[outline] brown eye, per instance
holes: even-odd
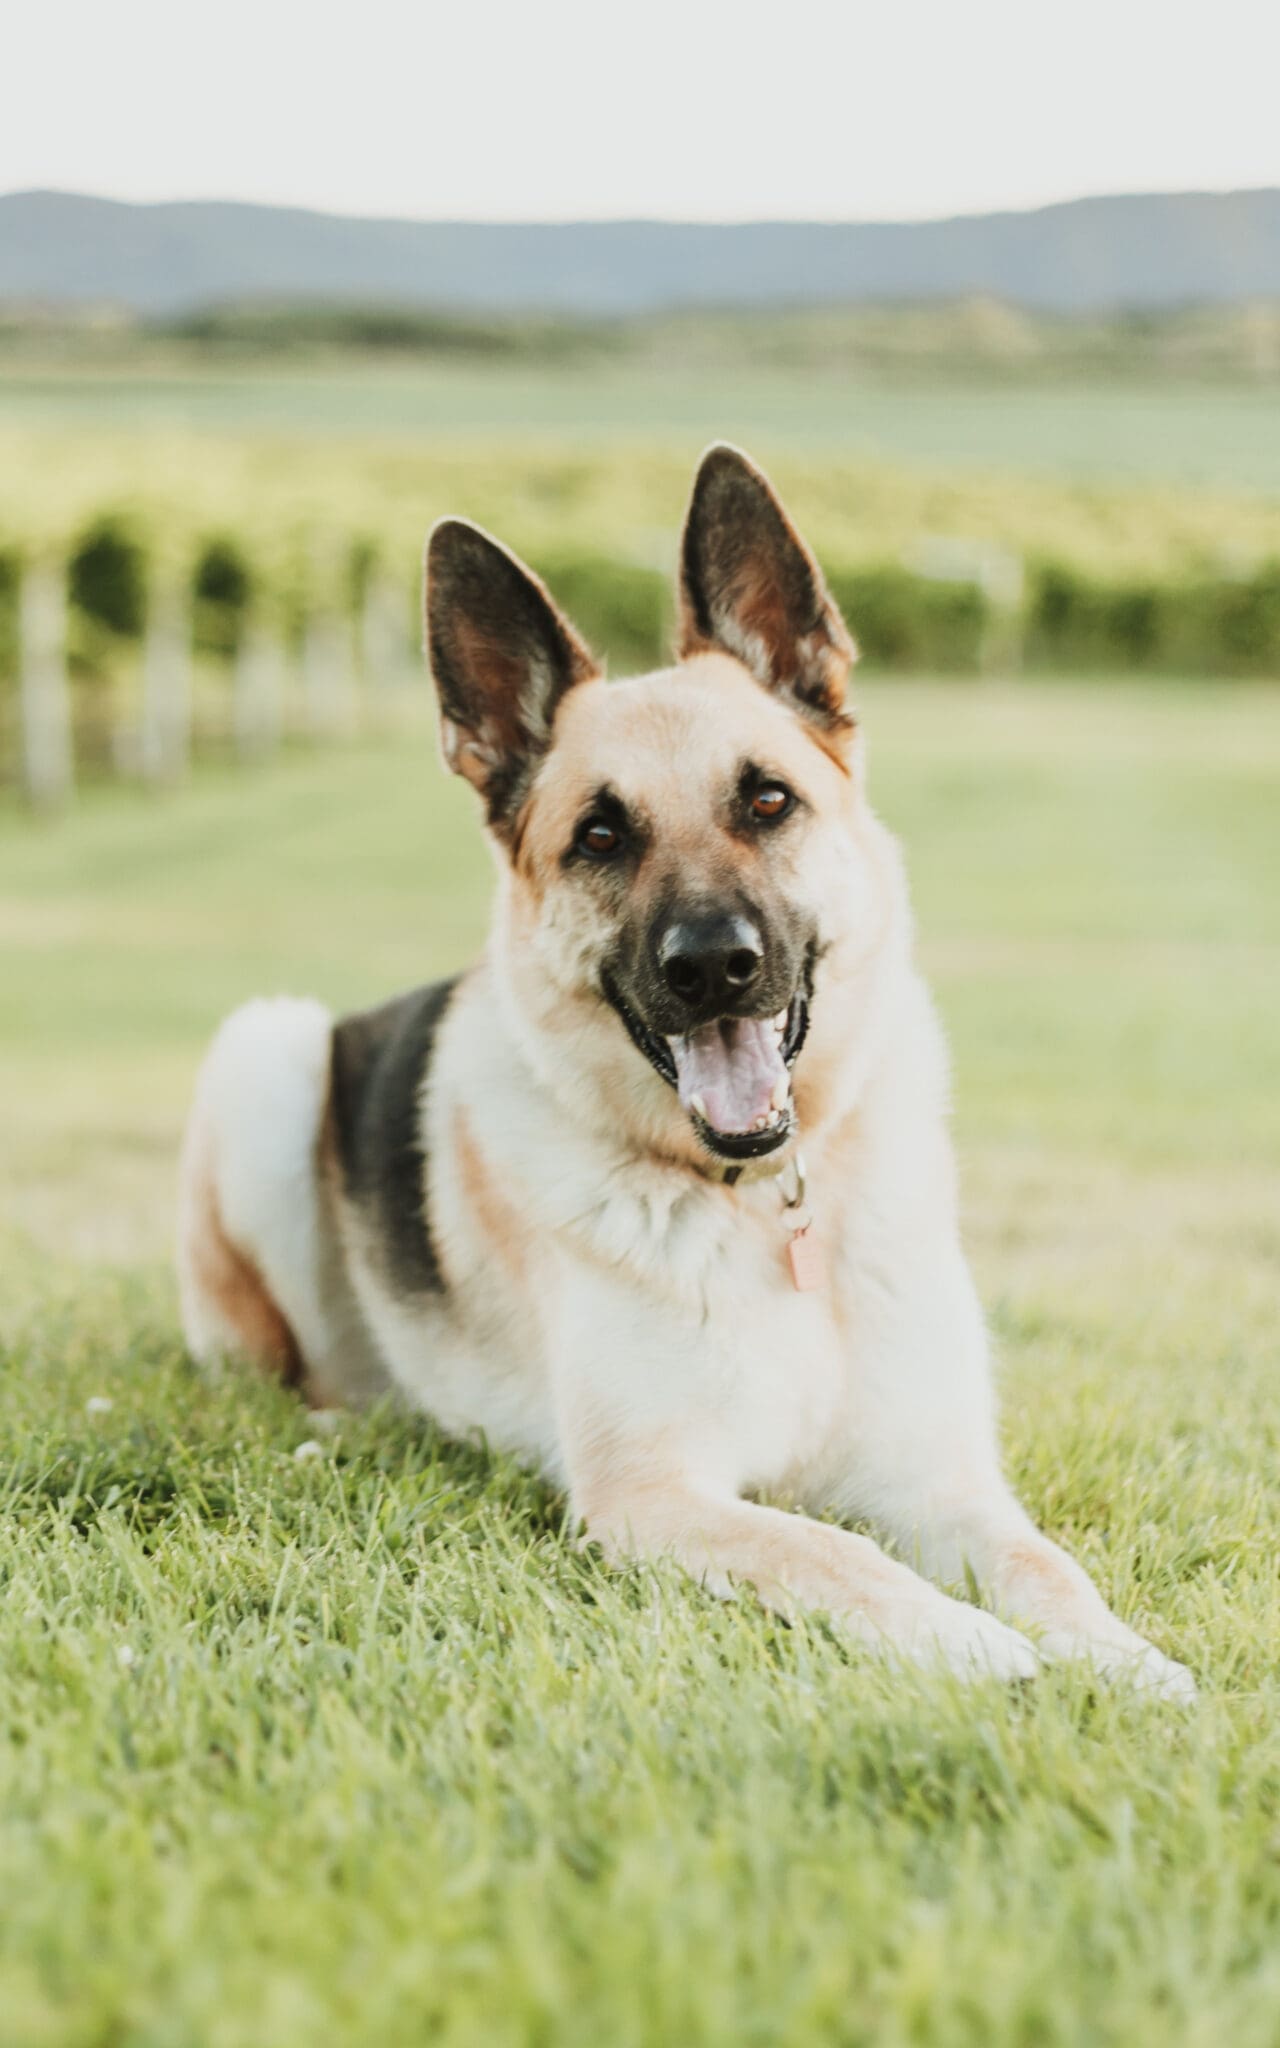
[[[605,819],[597,817],[587,819],[579,829],[576,841],[577,849],[592,859],[603,860],[611,857],[622,847],[621,834]]]
[[[790,791],[780,784],[765,784],[756,791],[751,803],[752,817],[765,822],[773,822],[787,814],[794,801]]]

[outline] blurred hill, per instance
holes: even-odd
[[[699,224],[647,221],[544,224],[429,222],[348,218],[294,209],[211,201],[139,205],[40,190],[0,196],[0,300],[66,305],[104,303],[154,317],[245,300],[366,302],[490,313],[623,317],[683,308],[800,306],[988,297],[1044,312],[1080,315],[1115,309],[1154,309],[1280,296],[1280,189],[1222,194],[1133,195],[1084,199],[1031,211],[920,222]]]

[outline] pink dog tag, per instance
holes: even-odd
[[[814,1236],[811,1227],[807,1226],[790,1237],[787,1248],[787,1254],[794,1286],[798,1292],[817,1291],[826,1285],[826,1266],[821,1244]]]

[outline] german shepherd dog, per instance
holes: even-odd
[[[880,1651],[968,1676],[1030,1677],[1044,1659],[1078,1659],[1175,1696],[1193,1692],[1191,1676],[1115,1618],[1082,1570],[1030,1523],[1000,1473],[984,1323],[958,1236],[943,1037],[913,957],[908,897],[898,847],[867,805],[861,733],[844,700],[855,649],[817,566],[764,476],[735,448],[714,446],[699,465],[682,541],[677,663],[658,672],[611,681],[536,576],[476,526],[449,518],[432,530],[426,556],[426,630],[446,763],[478,792],[499,871],[492,938],[470,972],[337,1022],[313,1000],[255,1000],[225,1021],[203,1065],[183,1152],[178,1263],[185,1333],[197,1360],[237,1353],[298,1382],[315,1405],[352,1405],[390,1391],[443,1427],[519,1455],[567,1492],[572,1516],[611,1558],[669,1556],[718,1593],[743,1584],[779,1611],[819,1610]],[[1036,1637],[936,1588],[969,1581]],[[877,1525],[908,1565],[820,1513]]]

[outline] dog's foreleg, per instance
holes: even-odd
[[[1027,1640],[988,1614],[947,1597],[859,1534],[733,1497],[701,1493],[655,1470],[640,1483],[619,1487],[605,1474],[586,1473],[574,1492],[588,1533],[613,1557],[672,1558],[709,1589],[724,1597],[739,1585],[750,1585],[765,1604],[787,1615],[805,1609],[828,1613],[866,1644],[924,1666],[946,1667],[963,1677],[1025,1678],[1035,1674],[1039,1660]]]
[[[930,1502],[894,1532],[919,1560],[921,1570],[950,1582],[970,1572],[995,1605],[1015,1623],[1034,1629],[1039,1651],[1050,1661],[1085,1660],[1101,1674],[1128,1676],[1143,1688],[1180,1698],[1194,1697],[1196,1684],[1187,1669],[1164,1655],[1114,1615],[1085,1571],[1063,1549],[1036,1529],[1002,1481],[994,1477],[983,1491],[966,1498]]]
[[[885,1263],[891,1279],[867,1285],[857,1370],[863,1395],[856,1434],[850,1439],[847,1483],[838,1490],[838,1506],[869,1517],[923,1574],[947,1584],[961,1584],[969,1574],[1011,1621],[1034,1630],[1037,1647],[1048,1660],[1086,1660],[1101,1674],[1127,1674],[1144,1687],[1186,1698],[1195,1694],[1194,1682],[1184,1667],[1169,1660],[1115,1616],[1081,1567],[1034,1526],[1001,1476],[984,1319],[960,1246],[948,1229],[911,1265]]]

